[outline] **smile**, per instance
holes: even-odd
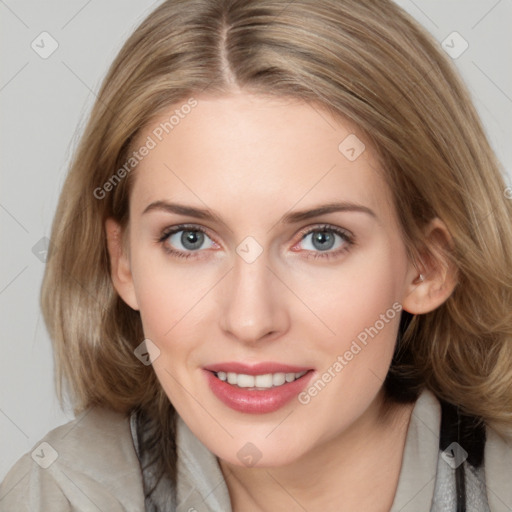
[[[215,397],[231,409],[241,413],[260,414],[275,412],[291,402],[307,385],[317,372],[310,368],[286,365],[281,363],[265,362],[250,365],[237,362],[225,362],[204,367],[203,372],[208,387]]]
[[[219,371],[215,373],[216,377],[222,381],[241,388],[248,388],[251,390],[262,390],[280,386],[295,381],[307,373],[306,371],[285,373],[281,372],[256,375],[251,375],[239,373]]]

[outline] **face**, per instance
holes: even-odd
[[[153,364],[154,370],[171,402],[192,431],[214,453],[228,463],[240,465],[252,456],[259,466],[278,466],[296,461],[361,426],[375,413],[394,349],[402,303],[410,291],[414,270],[407,258],[391,196],[370,145],[352,124],[333,119],[322,108],[291,100],[236,93],[222,97],[196,97],[198,103],[167,132],[158,129],[181,105],[176,105],[139,135],[140,146],[151,138],[155,145],[138,164],[130,199],[129,252],[121,257],[115,280],[117,290],[130,306],[140,311],[145,335],[160,350]]]

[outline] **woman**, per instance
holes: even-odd
[[[54,344],[60,396],[70,395],[78,419],[51,432],[14,466],[2,485],[0,510],[213,510],[217,511],[286,510],[506,510],[512,503],[508,480],[512,469],[511,206],[499,168],[464,86],[431,37],[391,1],[183,1],[171,0],[160,5],[129,38],[106,77],[63,190],[53,226],[52,245],[42,290],[42,308]]]

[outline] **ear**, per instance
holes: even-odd
[[[453,241],[445,223],[435,217],[426,228],[424,249],[419,254],[419,264],[411,264],[407,277],[407,291],[402,303],[403,309],[412,314],[424,314],[434,310],[447,300],[454,290],[457,283],[457,270],[450,258],[450,254],[453,248]]]
[[[111,276],[114,287],[125,303],[135,310],[139,309],[136,297],[131,270],[131,266],[127,248],[124,246],[122,229],[119,223],[110,218],[105,221],[105,227],[109,256],[110,260]]]

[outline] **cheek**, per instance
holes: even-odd
[[[347,272],[343,279],[331,282],[316,297],[316,304],[322,320],[332,332],[318,337],[320,323],[316,322],[316,331],[311,327],[307,338],[316,340],[313,352],[316,358],[318,375],[299,398],[300,403],[311,409],[320,422],[330,425],[329,432],[334,433],[342,423],[348,423],[363,413],[383,385],[393,356],[401,313],[400,295],[393,267],[395,263],[383,255],[377,264],[361,265],[358,272]],[[337,412],[335,421],[332,416],[333,407]]]
[[[197,343],[191,326],[195,325],[197,320],[196,316],[200,311],[201,297],[206,293],[202,286],[198,286],[199,279],[186,270],[177,268],[160,256],[142,259],[142,253],[139,258],[135,256],[132,261],[134,272],[134,283],[145,337],[154,342],[160,350],[158,357],[153,363],[153,368],[158,379],[172,403],[179,407],[182,402],[187,403],[187,395],[183,393],[182,383],[188,382],[188,372],[193,366],[194,361],[192,357]]]
[[[402,287],[402,277],[406,268],[406,257],[399,244],[395,249],[391,244],[382,243],[375,246],[374,250],[357,254],[336,270],[325,273],[318,272],[300,285],[297,279],[297,288],[302,296],[307,297],[307,303],[310,309],[325,325],[324,331],[327,335],[321,337],[329,348],[336,350],[347,349],[351,341],[358,338],[364,342],[365,336],[369,337],[368,330],[376,337],[375,328],[378,332],[381,346],[385,343],[394,344],[401,309]],[[315,320],[316,327],[321,324]]]
[[[197,307],[211,288],[213,283],[211,272],[209,274],[203,273],[187,263],[179,264],[169,261],[168,256],[155,251],[134,253],[132,259],[132,268],[135,291],[140,311],[145,334],[148,338],[152,336],[163,341],[171,337],[174,332],[179,329],[180,324],[189,323],[196,313]]]
[[[180,311],[183,306],[183,302],[179,300],[179,294],[174,291],[172,285],[166,283],[164,279],[151,279],[155,276],[141,276],[140,285],[136,285],[136,293],[142,321],[146,337],[153,339],[158,342],[165,338],[166,334],[178,321],[180,317]]]

